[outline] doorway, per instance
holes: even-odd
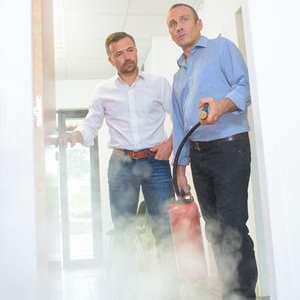
[[[60,211],[62,242],[62,261],[64,268],[99,266],[102,261],[102,235],[101,212],[99,170],[98,147],[98,140],[96,136],[94,146],[88,148],[78,145],[73,148],[67,148],[59,147],[60,198]],[[87,109],[61,109],[57,111],[58,127],[58,132],[71,131],[77,126],[79,121],[85,117],[87,113]]]

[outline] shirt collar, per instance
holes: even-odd
[[[198,41],[192,49],[192,53],[197,50],[194,49],[202,48],[206,48],[208,45],[208,41],[209,41],[207,37],[202,35]],[[186,64],[185,60],[185,56],[183,52],[182,54],[177,61],[178,66],[181,67],[185,66]]]
[[[135,80],[135,83],[140,78],[145,80],[146,74],[143,72],[139,70],[138,74]],[[118,73],[114,76],[115,81],[120,81],[118,82],[124,83],[124,82],[121,78]]]

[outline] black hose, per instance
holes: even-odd
[[[179,196],[184,196],[184,192],[179,191],[178,187],[177,178],[177,165],[180,154],[183,147],[185,143],[191,135],[201,124],[199,121],[197,124],[196,124],[190,129],[181,142],[176,152],[173,165],[173,184],[175,189],[175,193]]]

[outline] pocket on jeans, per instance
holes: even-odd
[[[164,162],[168,163],[169,161],[169,159],[164,160],[155,158],[156,157],[151,157],[151,159],[154,159],[152,160],[160,162]]]

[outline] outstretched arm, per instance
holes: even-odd
[[[71,147],[72,147],[76,146],[74,145],[79,142],[79,143],[83,144],[83,137],[80,131],[74,130],[76,131],[70,132],[63,132],[59,137],[59,145],[63,147],[67,147],[67,146],[69,142]]]

